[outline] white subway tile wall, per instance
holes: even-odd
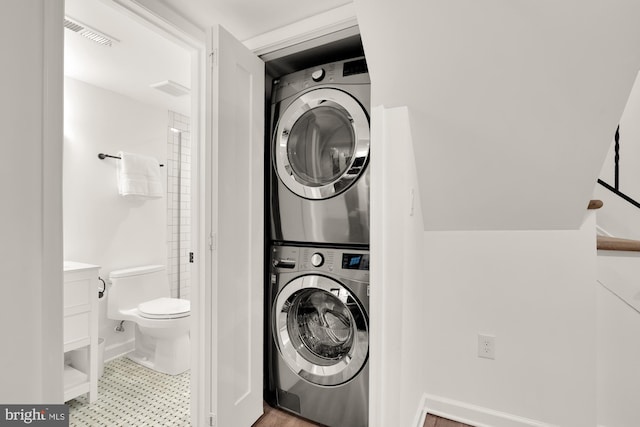
[[[186,299],[190,299],[190,282],[189,253],[191,249],[191,157],[190,118],[169,110],[168,118],[167,139],[168,144],[167,149],[167,220],[168,256],[167,267],[172,296]],[[172,128],[181,131],[175,133]]]

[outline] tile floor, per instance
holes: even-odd
[[[175,376],[159,373],[137,364],[124,357],[113,360],[105,365],[105,372],[98,384],[98,400],[90,405],[85,395],[67,402],[70,413],[70,427],[123,426],[132,427],[150,426],[177,427],[190,426],[190,371]]]
[[[95,427],[99,426],[110,427],[190,427],[190,371],[176,376],[167,375],[151,370],[122,357],[105,364],[105,371],[98,385],[98,400],[91,404],[84,395],[67,402],[70,413],[70,427]],[[314,424],[265,405],[265,414],[253,427],[280,427],[289,426],[293,427],[316,426]],[[428,427],[471,427],[464,424],[458,423],[429,415],[423,426]]]

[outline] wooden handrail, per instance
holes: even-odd
[[[587,209],[592,210],[596,209],[600,209],[603,205],[603,202],[600,200],[590,200]]]
[[[597,250],[618,251],[627,251],[640,252],[640,241],[636,240],[618,238],[614,237],[605,236],[597,235]]]

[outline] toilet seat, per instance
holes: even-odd
[[[190,301],[182,299],[162,297],[142,303],[138,305],[139,316],[150,319],[172,319],[190,316]]]

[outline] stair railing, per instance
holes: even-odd
[[[597,182],[604,187],[633,205],[640,208],[640,203],[631,197],[620,190],[620,128],[619,124],[615,131],[614,142],[614,183],[615,184],[611,185],[601,179],[598,179]]]

